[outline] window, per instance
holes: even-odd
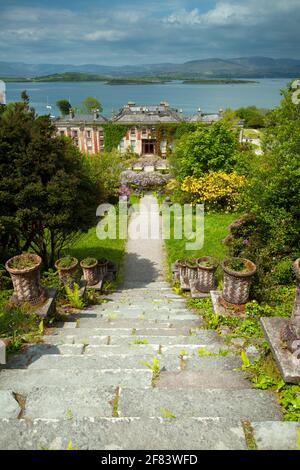
[[[135,136],[136,134],[136,129],[134,128],[132,128],[130,132],[131,134],[131,136]]]
[[[65,135],[65,131],[61,130],[60,132],[60,136],[64,136]]]
[[[131,143],[130,141],[132,151],[134,151],[135,153],[136,147],[136,141],[135,140],[131,140]]]
[[[86,136],[87,138],[91,138],[91,131],[89,130],[86,131]]]

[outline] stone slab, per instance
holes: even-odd
[[[113,399],[116,393],[116,388],[104,389],[99,387],[87,388],[82,383],[82,387],[59,387],[58,389],[45,387],[40,387],[32,390],[27,397],[24,419],[54,419],[58,418],[63,419],[68,419],[88,417],[112,417],[112,406],[110,403]]]
[[[245,313],[241,312],[237,313],[232,311],[231,309],[226,309],[222,304],[221,306],[219,302],[221,297],[222,292],[220,291],[211,291],[210,293],[213,307],[214,311],[215,314],[221,316],[234,316],[241,317],[241,318],[245,317]]]
[[[252,426],[255,440],[258,448],[258,450],[299,450],[299,442],[300,422],[272,422],[269,421],[265,422],[251,422]]]
[[[23,420],[0,420],[0,450],[38,450],[45,449],[66,450],[71,440],[73,449],[84,450],[167,450],[246,450],[246,445],[243,430],[241,425],[226,419],[210,418],[197,419],[193,418],[185,419],[161,419],[137,418],[139,419],[113,418],[108,419],[84,418],[86,419],[62,420],[35,420],[31,422]]]
[[[280,338],[280,332],[282,328],[289,320],[285,318],[275,317],[269,318],[264,316],[261,320],[262,327],[271,349],[275,360],[278,366],[284,380],[288,383],[300,383],[300,359],[297,359],[291,352],[284,348]]]
[[[267,421],[272,421],[281,419],[281,415],[280,410],[275,398],[269,392],[251,389],[231,390],[219,390],[215,389],[199,390],[192,390],[180,389],[174,390],[160,389],[155,388],[143,390],[135,390],[124,388],[121,392],[119,403],[120,416],[158,417],[163,415],[162,409],[169,409],[177,418],[188,417],[214,417],[227,418],[237,421],[244,420]]]
[[[45,355],[28,365],[28,369],[68,369],[86,370],[97,369],[140,369],[149,370],[149,367],[145,363],[152,364],[154,356],[154,354],[138,355],[123,354],[107,355],[89,355],[85,354],[80,356],[66,355]],[[169,356],[160,356],[159,361],[160,367],[165,370],[180,370],[180,358],[176,355]]]
[[[103,279],[101,279],[97,284],[90,286],[92,285],[87,285],[87,289],[90,289],[101,292],[102,291],[103,283]]]
[[[20,413],[21,409],[17,401],[14,396],[12,391],[6,390],[0,390],[0,418],[18,418],[18,417]]]
[[[46,293],[47,295],[47,299],[42,306],[41,306],[34,310],[35,314],[42,318],[45,318],[54,314],[54,312],[55,314],[57,289],[51,288],[45,288]]]
[[[120,345],[111,345],[107,346],[101,345],[92,345],[92,344],[85,347],[84,354],[93,355],[117,355],[121,354],[136,355],[146,355],[150,354],[160,357],[160,355],[174,355],[179,356],[184,351],[189,356],[197,355],[198,348],[205,349],[206,351],[218,354],[220,350],[220,346],[215,344],[209,344],[195,345],[191,344],[187,345],[183,344],[171,345],[150,344],[146,345],[128,345],[124,344]],[[229,349],[225,347],[222,347],[222,350]]]
[[[151,386],[151,382],[152,374],[150,370],[136,369],[135,370],[129,369],[82,370],[44,369],[35,370],[33,369],[21,369],[17,370],[1,370],[0,390],[12,390],[16,393],[25,394],[29,393],[33,388],[40,387],[45,387],[54,388],[62,387],[67,384],[73,387],[82,387],[82,383],[87,387],[96,387],[100,385],[104,387],[116,386],[141,387]]]
[[[210,370],[203,371],[187,370],[181,370],[183,371],[173,372],[171,371],[161,372],[158,380],[156,384],[156,388],[172,389],[172,394],[174,389],[183,388],[188,390],[197,389],[203,390],[208,388],[215,389],[231,390],[238,389],[247,389],[251,387],[249,381],[245,379],[243,373],[240,373],[227,370],[217,374],[213,374]]]
[[[0,364],[6,364],[6,345],[4,341],[0,340]]]
[[[169,328],[200,328],[203,324],[203,320],[199,317],[195,316],[193,320],[181,320],[165,321],[157,319],[155,320],[139,320],[138,322],[134,319],[119,319],[108,321],[101,318],[79,318],[79,327],[101,328],[105,329],[108,328],[128,328],[132,331],[132,328],[143,328],[141,329],[150,328],[162,328],[160,329]]]
[[[184,371],[195,371],[210,372],[215,375],[216,374],[221,375],[225,371],[232,371],[242,366],[242,362],[239,357],[231,356],[221,357],[223,356],[207,356],[199,357],[195,355],[191,357],[184,357]]]

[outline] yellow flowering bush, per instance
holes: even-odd
[[[245,177],[237,174],[236,172],[229,173],[221,172],[210,172],[199,178],[193,176],[189,176],[185,178],[181,186],[182,191],[189,193],[194,203],[204,203],[207,210],[223,210],[227,212],[232,212],[238,208],[240,191],[245,183]]]

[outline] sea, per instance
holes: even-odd
[[[232,84],[185,84],[181,81],[172,81],[164,84],[122,85],[110,85],[104,82],[73,82],[7,83],[7,102],[12,102],[20,100],[21,91],[26,90],[30,98],[30,104],[39,115],[50,114],[58,118],[59,112],[56,106],[57,100],[68,99],[73,107],[80,108],[82,100],[89,96],[97,98],[103,105],[103,115],[109,118],[114,113],[130,101],[134,102],[138,105],[145,105],[158,104],[162,101],[166,101],[173,107],[183,112],[183,116],[187,117],[197,112],[199,108],[204,112],[211,113],[217,112],[221,109],[231,108],[236,109],[240,107],[254,105],[260,108],[274,108],[280,103],[281,97],[280,92],[292,79],[253,79],[258,83]]]

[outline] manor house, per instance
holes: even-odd
[[[91,115],[76,114],[72,111],[69,115],[56,119],[55,122],[58,134],[69,136],[82,152],[92,154],[105,150],[105,138],[104,125],[107,123],[124,124],[124,137],[120,140],[119,149],[123,154],[129,149],[140,156],[155,155],[159,155],[165,158],[169,145],[172,149],[172,142],[168,141],[165,136],[161,136],[160,142],[158,142],[156,130],[157,125],[162,124],[174,124],[182,122],[201,122],[210,124],[221,119],[222,109],[219,113],[213,114],[208,114],[204,113],[199,109],[197,113],[188,118],[184,117],[182,111],[171,107],[166,101],[162,101],[159,105],[143,106],[139,105],[133,102],[129,102],[117,112],[112,114],[111,118],[107,119],[96,111]]]

